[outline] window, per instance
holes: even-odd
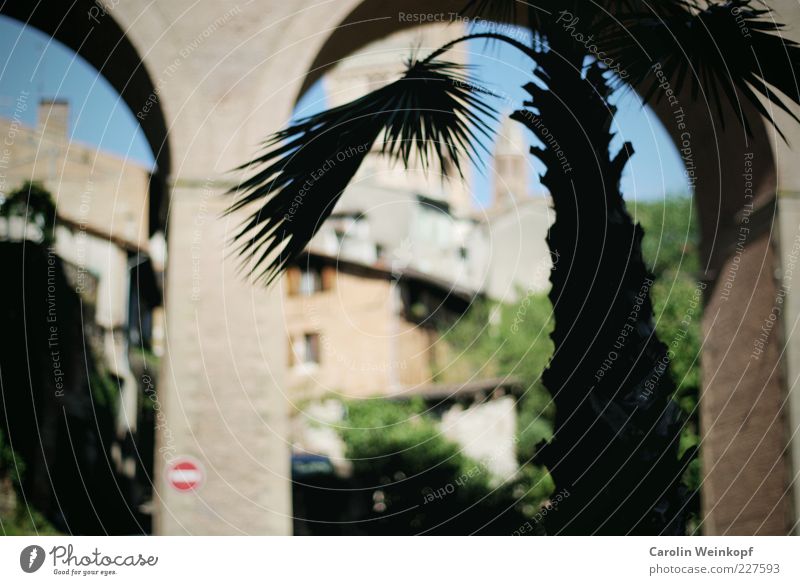
[[[346,237],[346,232],[344,229],[340,228],[336,228],[334,231],[338,246],[340,247],[343,245],[345,237]]]
[[[292,344],[290,355],[290,366],[299,366],[318,365],[320,362],[320,341],[319,334],[315,333],[306,333],[301,336],[297,336]]]
[[[315,333],[304,334],[305,363],[320,364],[319,345],[319,335]]]
[[[287,287],[289,296],[310,296],[316,293],[329,289],[332,285],[331,280],[332,276],[330,273],[332,269],[328,267],[307,266],[292,266],[287,271]]]
[[[318,270],[308,267],[301,268],[299,284],[299,294],[302,296],[310,296],[322,290],[322,281],[320,272]]]

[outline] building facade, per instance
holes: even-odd
[[[37,127],[26,126],[17,118],[0,118],[0,133],[5,136],[0,197],[6,214],[0,221],[0,241],[43,248],[48,256],[48,288],[48,313],[55,380],[70,380],[71,396],[56,389],[55,398],[65,398],[65,409],[79,418],[92,415],[92,406],[79,406],[80,383],[75,381],[87,375],[89,390],[97,397],[103,396],[99,386],[108,386],[114,405],[102,405],[115,413],[113,437],[102,436],[97,456],[108,456],[114,472],[127,484],[119,490],[125,502],[141,518],[140,523],[149,525],[152,496],[150,482],[152,467],[150,454],[142,457],[138,450],[152,448],[155,432],[150,419],[150,399],[155,398],[156,361],[163,352],[164,333],[161,283],[165,259],[159,251],[159,235],[152,238],[150,200],[151,170],[142,165],[70,140],[70,112],[68,102],[46,99],[38,104]],[[66,364],[66,358],[74,348],[65,346],[61,337],[81,338],[86,355],[84,364]],[[78,331],[64,331],[70,318],[70,294],[81,300]],[[28,275],[21,275],[19,283],[32,300],[45,291],[24,289]],[[34,200],[39,185],[50,194],[52,202]],[[31,216],[36,206],[54,209],[52,215]],[[65,273],[68,291],[55,286],[61,269]],[[145,379],[152,380],[152,395],[144,394]],[[76,450],[92,450],[86,445],[76,446]],[[151,238],[157,252],[151,257]]]

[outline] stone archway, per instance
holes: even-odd
[[[115,19],[102,5],[88,0],[78,0],[67,5],[40,2],[32,3],[21,0],[9,0],[0,4],[0,13],[38,29],[64,44],[82,57],[103,75],[119,94],[133,112],[138,112],[156,90],[148,68],[134,45]],[[158,174],[165,178],[171,171],[171,160],[167,134],[167,125],[161,102],[151,99],[152,105],[145,116],[137,117],[156,160]]]
[[[137,427],[141,419],[138,378],[129,358],[131,312],[143,310],[136,300],[144,289],[132,274],[150,253],[149,236],[161,227],[159,212],[171,163],[166,123],[160,104],[152,103],[147,116],[136,116],[157,162],[155,171],[71,140],[67,101],[45,99],[40,103],[38,125],[30,128],[13,119],[7,135],[4,165],[16,185],[30,179],[42,183],[54,198],[53,231],[58,233],[48,250],[59,268],[66,265],[65,274],[80,274],[61,290],[66,308],[61,317],[65,322],[65,355],[80,355],[65,367],[67,378],[75,381],[67,392],[46,393],[53,401],[41,400],[35,408],[58,413],[38,419],[48,440],[31,459],[31,477],[46,476],[49,489],[36,488],[48,516],[79,532],[108,526],[110,531],[148,530],[148,520],[145,514],[119,512],[138,504],[150,494],[138,487],[136,476],[148,478],[147,458],[137,453],[134,444],[147,444],[155,436],[152,429]],[[0,15],[16,20],[27,30],[38,29],[94,66],[136,115],[137,104],[158,93],[138,52],[112,16],[88,1],[56,6],[46,3],[5,2],[0,5]],[[75,433],[79,453],[91,452],[98,466],[107,457],[107,466],[91,472],[103,481],[88,480],[77,496],[69,490],[79,487],[88,456],[68,465],[58,449],[70,432]],[[36,264],[24,264],[16,278],[20,280],[19,288],[13,287],[25,300],[39,297]],[[104,386],[113,388],[114,403],[96,407],[85,400],[84,391],[95,398]],[[93,518],[72,502],[95,498],[101,492],[110,506],[99,504]],[[44,328],[26,317],[26,335],[36,336]],[[13,68],[22,44],[12,48],[5,65]],[[140,316],[159,304],[155,284],[147,307]],[[31,392],[38,392],[45,382],[30,377]],[[18,105],[31,88],[19,84]],[[56,511],[48,500],[58,501],[60,496],[65,506]],[[14,397],[23,388],[6,385]],[[84,425],[98,434],[78,434]],[[33,344],[28,351],[34,361],[38,352]],[[36,370],[35,361],[28,362],[28,371]],[[106,421],[114,417],[111,432]],[[50,118],[56,119],[55,129],[51,129]],[[129,216],[120,211],[121,207],[131,211]],[[88,111],[87,117],[96,117],[96,112]]]
[[[794,523],[791,501],[792,466],[783,454],[790,446],[786,417],[788,409],[781,359],[783,341],[778,333],[766,340],[756,360],[751,356],[762,325],[773,310],[779,285],[774,275],[779,268],[774,239],[776,193],[781,191],[775,153],[775,130],[752,111],[747,111],[753,134],[748,136],[735,120],[738,114],[730,107],[721,120],[707,95],[693,100],[687,88],[676,106],[664,100],[651,105],[683,157],[693,185],[701,232],[701,264],[705,270],[697,278],[706,284],[702,365],[703,387],[699,406],[703,441],[703,530],[708,534],[788,534]],[[298,98],[341,59],[390,34],[429,22],[448,22],[464,5],[453,0],[397,2],[364,0],[352,9],[327,36],[314,57],[300,87]],[[787,7],[780,20],[795,15]],[[790,170],[781,176],[790,181],[794,174]],[[426,19],[412,18],[414,14],[426,15]],[[743,180],[745,165],[750,176]],[[516,22],[525,22],[522,13]]]
[[[281,390],[287,351],[284,336],[268,333],[282,330],[280,291],[263,291],[244,282],[224,247],[236,218],[218,219],[227,202],[220,196],[233,182],[228,170],[249,159],[264,136],[284,126],[297,97],[336,60],[393,31],[415,26],[412,18],[400,21],[399,13],[458,13],[462,0],[337,0],[332,2],[259,0],[253,2],[180,0],[135,2],[77,0],[71,2],[8,0],[0,5],[2,13],[43,30],[79,53],[107,77],[135,113],[150,105],[142,125],[155,154],[169,202],[169,262],[167,278],[167,353],[159,396],[166,419],[159,438],[157,459],[169,453],[194,456],[204,463],[208,480],[195,497],[170,491],[157,464],[156,531],[163,534],[287,534],[291,518],[289,455],[285,429],[287,405]],[[782,459],[787,443],[781,424],[772,424],[785,397],[780,378],[781,339],[773,334],[761,359],[747,367],[751,339],[773,307],[776,290],[772,275],[776,260],[768,229],[748,239],[742,253],[737,255],[737,214],[743,206],[740,166],[746,152],[752,151],[760,212],[767,219],[774,193],[800,193],[800,177],[793,157],[762,124],[754,140],[747,140],[729,124],[723,134],[701,103],[689,112],[698,178],[696,193],[711,284],[706,312],[703,417],[706,427],[707,533],[785,533],[791,522],[786,490],[792,472]],[[797,25],[800,20],[794,0],[774,0],[782,20]],[[654,108],[679,145],[681,138],[672,112],[663,104]],[[723,296],[725,275],[735,261],[739,265],[735,288]],[[800,143],[800,130],[781,117],[794,144]],[[755,465],[752,473],[738,474],[741,465]],[[721,322],[737,324],[731,331],[720,327]]]

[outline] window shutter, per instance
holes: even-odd
[[[321,279],[322,277],[322,290],[324,291],[333,290],[336,277],[336,271],[334,267],[328,266],[322,267]]]
[[[292,266],[287,269],[287,287],[289,296],[294,296],[299,293],[300,283],[300,270],[297,266]]]
[[[307,357],[307,361],[311,363],[320,364],[320,352],[319,335],[316,333],[306,334],[307,348],[308,353]]]

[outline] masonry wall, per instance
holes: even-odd
[[[330,288],[309,296],[290,294],[288,287],[284,286],[283,307],[287,345],[309,333],[320,335],[320,364],[309,365],[288,359],[287,382],[294,399],[317,398],[330,393],[345,399],[391,394],[401,388],[430,382],[431,372],[430,348],[433,339],[430,330],[407,321],[400,315],[399,299],[392,299],[396,292],[392,283],[388,278],[337,272],[329,266],[332,276],[324,279]]]

